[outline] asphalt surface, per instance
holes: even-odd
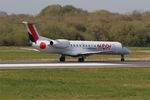
[[[70,61],[65,62],[61,63],[63,62],[53,61],[0,61],[0,69],[42,69],[63,68],[118,68],[135,67],[150,67],[150,60],[131,60],[123,62],[119,61],[88,61],[84,62],[80,63],[82,62]]]

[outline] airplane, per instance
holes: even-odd
[[[26,27],[28,32],[29,38],[32,43],[32,45],[35,49],[33,50],[42,52],[51,53],[59,54],[62,56],[59,59],[60,62],[65,62],[65,60],[66,56],[77,57],[78,57],[78,62],[84,62],[86,57],[90,55],[97,54],[117,55],[121,55],[121,61],[125,61],[125,56],[129,56],[130,55],[130,51],[119,42],[101,41],[80,41],[76,40],[58,39],[50,39],[39,35],[39,34],[35,26],[36,24],[40,24],[38,23],[31,23],[24,21],[21,23],[18,24],[24,24]]]

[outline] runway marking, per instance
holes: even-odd
[[[93,68],[91,67],[95,68],[93,67],[104,66],[111,66],[124,65],[122,64],[118,64],[104,63],[55,63],[49,64],[51,63],[44,64],[46,63],[42,63],[38,64],[0,64],[0,69],[7,69],[11,68],[9,69],[24,68],[86,68],[90,67]]]

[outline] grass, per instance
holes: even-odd
[[[100,100],[150,100],[150,68],[114,68],[112,69],[38,69],[34,70],[30,69],[22,70],[0,70],[0,100],[44,100]],[[0,47],[0,61],[13,60],[18,60],[22,61],[27,60],[58,60],[59,55],[54,54],[50,54],[39,52],[23,50],[20,48],[27,48],[25,47]],[[127,60],[150,60],[150,47],[128,47],[131,51],[131,56],[127,57]],[[88,57],[88,60],[115,60],[113,59],[119,60],[120,58],[119,56],[105,55],[94,55]],[[76,60],[76,58],[67,57],[67,60]]]
[[[150,47],[128,47],[129,49],[134,50],[150,50]]]
[[[115,68],[111,69],[54,69],[20,70],[0,70],[0,99],[3,100],[150,100],[150,68]]]
[[[54,54],[50,54],[41,52],[31,51],[20,49],[23,48],[30,48],[28,47],[6,47],[2,46],[1,48],[0,46],[0,61],[12,60],[17,61],[15,60],[19,61],[18,60],[22,61],[27,60],[38,60],[42,61],[41,60],[45,61],[54,60],[58,60],[60,56],[61,55]],[[129,48],[131,51],[131,56],[125,58],[128,60],[150,60],[150,47],[129,47]],[[120,60],[120,56],[108,55],[95,55],[87,57],[87,60]],[[67,57],[67,60],[72,60],[77,61],[77,58]]]
[[[0,59],[1,61],[10,60],[15,60],[13,61],[18,60],[50,60],[48,59],[52,60],[57,58],[59,56],[55,54],[50,54],[42,52],[31,51],[27,50],[23,50],[22,48],[32,48],[30,47],[0,47]]]

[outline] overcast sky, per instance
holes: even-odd
[[[0,0],[0,10],[3,11],[7,12],[9,14],[15,13],[16,14],[30,14],[34,15],[39,13],[42,9],[49,5],[57,4],[64,5],[72,5],[76,7],[81,8],[85,10],[91,11],[95,11],[99,10],[104,9],[108,10],[112,12],[127,13],[131,12],[135,10],[144,11],[150,11],[150,0]]]

